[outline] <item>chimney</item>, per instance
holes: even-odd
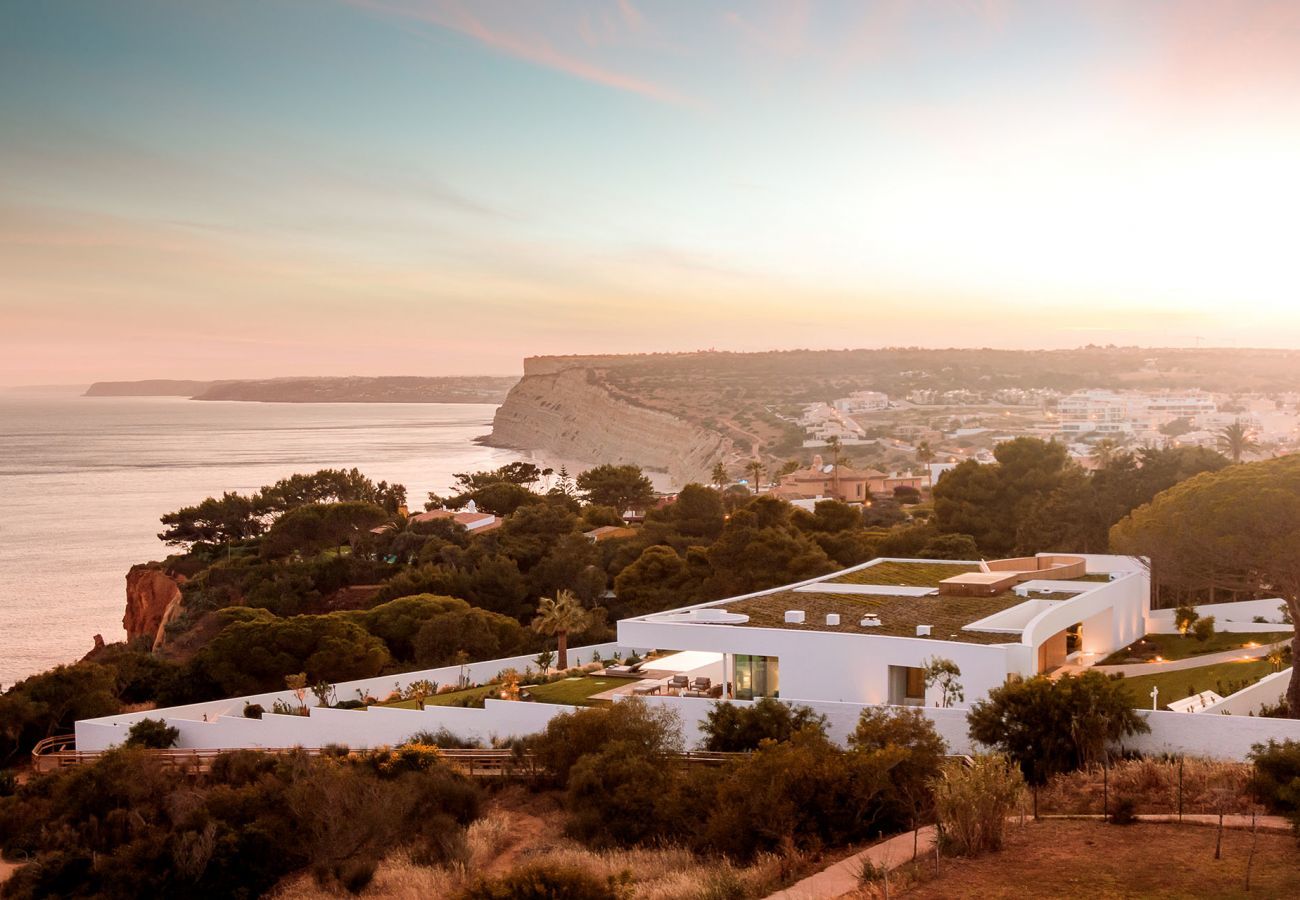
[[[784,616],[784,620],[786,623],[797,624],[803,624],[805,621],[805,612],[802,610],[787,610]]]
[[[860,624],[861,627],[878,627],[882,625],[879,615],[875,613],[868,613],[861,619]]]
[[[840,615],[836,613],[831,613],[826,615],[826,625],[831,626],[836,626],[840,625]]]
[[[932,635],[932,625],[916,625],[916,635],[919,637]]]

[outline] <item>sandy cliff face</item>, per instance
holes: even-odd
[[[178,614],[182,600],[181,584],[186,580],[182,575],[171,575],[155,564],[139,564],[132,567],[126,577],[127,603],[123,623],[129,641],[141,636],[148,636],[155,650],[160,643],[164,625]]]
[[[491,445],[536,451],[595,464],[606,463],[635,464],[647,469],[667,472],[676,485],[707,480],[712,466],[727,450],[725,438],[663,411],[640,407],[613,395],[590,368],[569,368],[550,372],[551,365],[530,366],[524,379],[514,387],[494,417]]]

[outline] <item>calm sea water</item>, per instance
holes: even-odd
[[[247,492],[291,474],[329,467],[357,467],[373,479],[406,484],[412,507],[419,507],[428,491],[446,492],[453,472],[498,466],[520,457],[515,453],[475,445],[472,439],[489,431],[494,406],[457,404],[277,404],[200,402],[177,398],[85,398],[69,394],[0,392],[0,686],[86,653],[96,632],[110,642],[122,638],[125,575],[131,564],[164,557],[169,551],[157,538],[160,514],[227,490]]]

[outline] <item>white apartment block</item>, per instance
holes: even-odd
[[[1201,391],[1171,392],[1118,392],[1106,390],[1087,390],[1062,397],[1058,404],[1059,430],[1064,435],[1100,434],[1129,436],[1139,438],[1154,436],[1162,426],[1181,418],[1188,419],[1194,426],[1203,423],[1217,414],[1217,406],[1212,396]]]

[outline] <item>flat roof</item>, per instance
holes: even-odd
[[[919,587],[938,587],[943,580],[954,576],[981,572],[978,563],[944,561],[886,560],[850,572],[846,572],[823,579],[827,584],[848,584],[882,586]],[[1065,581],[1108,582],[1111,577],[1106,573],[1093,573],[1073,578],[1052,578],[1050,570],[1043,570],[1040,579]],[[1011,573],[1004,571],[989,573],[997,578],[1005,577]]]
[[[755,627],[915,638],[917,625],[931,625],[933,630],[927,639],[977,644],[1019,643],[1018,635],[1003,632],[964,631],[962,627],[1031,600],[1066,600],[1078,595],[1073,593],[1035,593],[1028,598],[1009,591],[992,596],[901,596],[850,594],[788,590],[721,603],[717,607],[749,615],[748,627]],[[787,623],[784,619],[786,610],[802,610],[806,614],[804,623]],[[882,623],[878,626],[861,626],[860,619],[868,613],[876,613]],[[839,613],[841,625],[826,625],[827,613]]]

